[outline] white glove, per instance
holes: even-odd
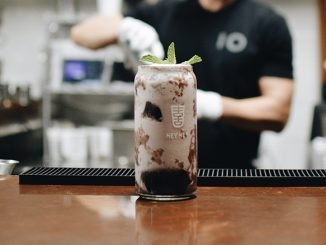
[[[164,58],[164,50],[162,45],[159,39],[159,37],[155,29],[151,26],[144,22],[131,17],[127,17],[122,20],[122,23],[119,29],[118,38],[119,42],[127,45],[137,58],[138,60],[142,56],[150,53],[160,58]]]
[[[197,90],[197,119],[217,120],[222,116],[223,113],[222,96],[215,92],[209,92],[201,90]]]

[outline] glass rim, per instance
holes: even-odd
[[[164,68],[171,67],[192,67],[192,65],[188,64],[142,64],[138,66],[141,67],[166,67]]]

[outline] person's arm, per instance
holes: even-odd
[[[294,83],[292,80],[293,76],[292,57],[292,38],[286,22],[284,18],[272,12],[267,12],[261,16],[258,27],[259,33],[259,39],[258,43],[261,51],[262,62],[259,69],[260,77],[258,84],[260,91],[260,97],[243,99],[239,100],[235,99],[222,97],[222,103],[223,113],[220,119],[242,128],[258,131],[266,130],[281,131],[285,126],[289,116]]]
[[[122,23],[123,18],[120,14],[115,16],[95,16],[88,19],[78,24],[71,29],[71,37],[74,42],[83,47],[91,49],[98,49],[117,42],[120,27]]]
[[[71,31],[71,39],[77,44],[83,47],[91,49],[96,49],[103,48],[114,43],[119,43],[126,55],[126,64],[136,72],[139,58],[150,53],[160,58],[164,58],[164,50],[159,38],[158,34],[152,26],[140,20],[130,17],[123,17],[118,15],[116,16],[98,16],[92,17],[73,27]]]
[[[283,129],[287,122],[289,115],[293,90],[293,81],[289,79],[274,77],[262,77],[259,82],[260,92],[261,90],[261,96],[247,99],[235,99],[226,97],[222,97],[223,113],[221,117],[221,120],[228,122],[238,127],[256,131],[271,130],[279,132]]]

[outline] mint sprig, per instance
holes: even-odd
[[[196,63],[202,62],[202,58],[197,55],[194,55],[192,58],[187,61],[186,61],[181,64],[187,64],[192,65]]]
[[[174,42],[173,42],[169,45],[167,53],[167,57],[166,61],[170,64],[175,64],[177,63],[176,59],[175,48]]]
[[[149,54],[142,56],[140,59],[140,61],[145,62],[147,62],[155,64],[166,64],[166,62],[155,56],[150,54]]]
[[[175,46],[173,41],[169,46],[168,49],[167,54],[167,58],[163,60],[159,58],[154,55],[150,54],[148,54],[140,58],[140,61],[145,62],[147,62],[153,64],[177,64],[177,61],[175,51]],[[192,58],[186,61],[181,63],[181,64],[192,65],[203,61],[202,60],[198,55],[194,55]]]

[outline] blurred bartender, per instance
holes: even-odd
[[[261,131],[266,130],[281,131],[288,120],[293,89],[292,46],[291,36],[284,18],[270,8],[253,0],[198,0],[168,1],[164,0],[155,5],[142,5],[133,10],[125,17],[120,16],[110,17],[99,16],[91,18],[72,28],[72,38],[79,45],[93,49],[97,49],[119,41],[128,45],[133,52],[141,55],[147,52],[151,52],[158,56],[163,56],[162,44],[165,50],[171,42],[175,41],[178,60],[187,60],[194,54],[200,55],[204,61],[194,67],[198,82],[197,104],[198,118],[198,133],[199,167],[228,168],[253,168],[252,162],[257,156],[257,152]]]

